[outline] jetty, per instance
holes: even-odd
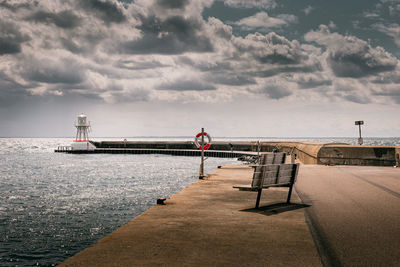
[[[308,164],[301,164],[297,183],[290,204],[286,203],[287,188],[272,188],[264,191],[259,209],[254,208],[255,192],[243,192],[233,189],[233,185],[249,185],[253,171],[247,164],[222,166],[166,200],[163,205],[156,205],[89,247],[63,262],[60,266],[152,266],[156,265],[169,266],[281,266],[396,266],[400,261],[398,250],[400,246],[400,230],[398,226],[400,206],[400,168],[367,166],[331,166]]]
[[[320,266],[320,259],[304,217],[303,211],[304,207],[297,195],[293,195],[293,205],[277,204],[286,201],[287,189],[277,188],[264,193],[262,205],[274,204],[262,210],[254,210],[255,195],[251,193],[243,193],[231,187],[239,184],[246,185],[251,180],[253,169],[245,165],[229,165],[211,172],[204,180],[199,180],[167,199],[164,205],[157,205],[144,212],[128,223],[102,239],[95,244],[63,262],[60,266],[224,266]]]
[[[342,143],[323,143],[301,142],[260,142],[260,153],[271,152],[275,150],[291,154],[295,154],[297,159],[304,164],[335,165],[378,166],[400,166],[400,146],[384,146],[350,145]],[[180,156],[200,156],[201,152],[196,147],[194,142],[188,141],[96,141],[89,141],[94,148],[92,149],[73,149],[69,146],[59,146],[54,152],[83,154],[86,153],[141,154],[166,154]],[[258,142],[237,142],[239,141],[225,142],[218,141],[212,143],[210,150],[205,150],[205,156],[210,157],[218,157],[235,158],[245,156],[258,155]]]
[[[204,156],[229,157],[253,156],[274,151],[284,152],[292,156],[285,159],[287,163],[294,160],[301,164],[291,203],[286,203],[287,189],[278,187],[263,191],[259,208],[254,208],[255,194],[251,192],[239,192],[232,187],[249,185],[254,170],[246,164],[223,166],[179,192],[154,206],[96,243],[63,262],[60,266],[151,266],[155,265],[236,266],[331,266],[354,265],[389,266],[398,265],[400,258],[398,251],[400,231],[398,226],[400,206],[400,177],[399,158],[400,146],[367,146],[332,143],[286,142],[262,142],[259,149],[257,142],[214,142]],[[181,156],[200,156],[200,152],[192,142],[148,142],[112,141],[92,142],[93,150],[76,150],[60,147],[55,152],[74,153],[167,154]]]

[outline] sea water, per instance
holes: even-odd
[[[91,245],[155,204],[157,198],[170,196],[198,179],[200,158],[196,157],[183,157],[164,155],[100,154],[77,154],[54,153],[54,149],[59,145],[68,145],[72,140],[68,138],[0,138],[0,266],[55,265]],[[233,159],[208,158],[205,164],[205,173],[210,172],[219,165],[239,163]],[[380,145],[400,145],[400,138],[365,139],[367,144]],[[356,139],[303,138],[294,141],[308,141],[356,143]],[[263,141],[290,140],[294,139],[256,138],[218,138],[222,141],[255,141],[259,139]],[[167,140],[171,141],[190,140],[189,138],[141,138],[135,140]]]

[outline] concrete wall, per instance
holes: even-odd
[[[297,158],[304,164],[344,165],[376,166],[396,166],[396,160],[398,165],[400,162],[399,153],[400,155],[400,147],[388,146],[356,146],[339,143],[322,143],[300,142],[269,142],[264,145],[271,147],[275,147],[279,149],[279,151],[295,153]]]
[[[396,147],[382,146],[349,146],[351,145],[344,146],[340,146],[324,145],[320,150],[318,154],[318,164],[350,165],[357,165],[380,166],[396,166],[396,161],[395,157],[396,153]]]
[[[274,148],[281,152],[294,153],[301,162],[305,164],[347,165],[386,166],[391,166],[400,165],[400,161],[399,157],[400,151],[400,147],[388,146],[354,146],[341,143],[322,143],[300,142],[261,142],[261,152],[271,152]],[[101,142],[92,142],[99,148],[135,148],[158,149],[196,149],[193,141],[170,141],[140,142],[106,141]],[[219,142],[212,142],[211,150],[216,150],[227,151],[231,150],[231,143],[234,151],[257,151],[257,142]]]

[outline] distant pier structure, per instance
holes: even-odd
[[[214,141],[211,146],[211,149],[204,151],[206,157],[236,158],[240,158],[244,159],[257,157],[261,154],[275,151],[291,154],[295,154],[297,159],[304,164],[341,165],[380,166],[396,166],[400,167],[400,146],[351,145],[343,143],[319,143],[295,141],[266,141],[262,142],[246,141]],[[77,130],[75,139],[70,146],[58,146],[55,152],[60,152],[78,154],[91,154],[100,153],[123,154],[165,154],[179,156],[201,156],[201,150],[198,149],[193,141],[129,141],[125,139],[122,141],[97,141],[89,140],[88,134],[91,127],[86,115],[80,114],[75,125]]]
[[[71,150],[93,150],[96,148],[89,140],[89,139],[90,123],[87,119],[87,116],[84,114],[80,114],[77,118],[77,120],[75,124],[76,130],[77,128],[76,136],[75,140],[72,142],[71,146]]]

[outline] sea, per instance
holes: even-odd
[[[191,157],[160,155],[104,154],[75,154],[55,153],[54,148],[71,144],[72,138],[0,138],[0,266],[54,266],[94,243],[143,212],[156,204],[156,199],[171,196],[198,179],[200,157]],[[302,138],[220,137],[213,140],[220,141],[291,141],[334,142],[356,144],[358,138]],[[205,172],[209,173],[220,165],[241,163],[234,159],[208,158],[205,163]],[[130,141],[192,141],[193,137],[134,137],[126,139]],[[365,138],[363,143],[373,145],[400,145],[400,138]],[[108,140],[123,140],[123,138],[94,138],[95,141]]]

